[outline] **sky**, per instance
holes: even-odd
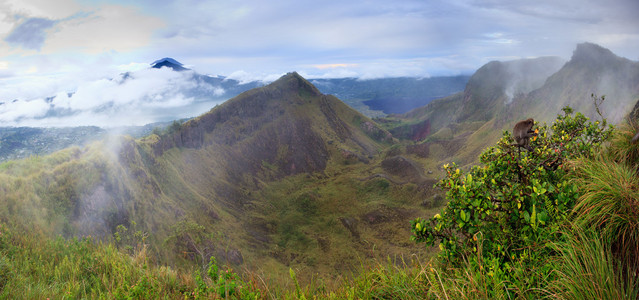
[[[242,81],[261,80],[269,82],[290,71],[296,71],[306,78],[357,77],[361,79],[406,76],[422,77],[470,74],[487,62],[553,55],[569,59],[577,43],[593,42],[631,60],[639,60],[639,0],[401,0],[333,1],[280,0],[216,1],[189,0],[183,1],[163,0],[117,1],[95,0],[0,0],[0,103],[0,126],[134,125],[157,120],[155,115],[143,111],[179,108],[196,100],[179,91],[193,85],[188,76],[148,70],[149,64],[159,58],[172,57],[198,73],[225,76]],[[113,79],[128,71],[137,73],[134,82],[121,83]]]

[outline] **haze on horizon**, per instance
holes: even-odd
[[[569,58],[577,43],[594,42],[632,60],[639,60],[639,1],[631,0],[599,1],[595,0],[527,1],[472,0],[434,1],[292,1],[288,0],[258,1],[154,1],[60,0],[0,0],[0,103],[0,126],[39,126],[106,125],[118,116],[117,125],[130,125],[153,121],[156,116],[143,114],[150,109],[171,109],[191,104],[194,100],[179,92],[181,87],[195,84],[184,76],[163,70],[148,71],[149,63],[163,57],[173,57],[198,73],[225,76],[242,81],[260,80],[269,82],[290,71],[296,71],[306,78],[329,78],[356,77],[362,79],[405,76],[420,77],[469,74],[489,61],[546,56]],[[128,70],[137,72],[136,80],[124,87],[109,80]],[[74,112],[71,118],[56,118],[46,115],[52,106]],[[45,98],[56,96],[54,103],[47,102]],[[64,96],[76,92],[73,98]]]

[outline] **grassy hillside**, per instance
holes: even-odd
[[[308,282],[317,275],[330,281],[354,274],[360,265],[376,259],[390,257],[397,260],[421,252],[409,240],[410,231],[405,222],[419,215],[432,214],[441,201],[434,199],[432,186],[440,172],[436,161],[405,150],[389,132],[332,96],[324,95],[297,74],[292,73],[267,86],[246,92],[201,116],[183,123],[175,123],[165,131],[136,140],[129,137],[115,137],[97,142],[83,148],[71,148],[46,156],[36,156],[23,160],[0,164],[0,201],[4,202],[0,216],[26,227],[36,225],[49,236],[61,235],[66,238],[90,235],[106,242],[114,240],[114,234],[137,232],[145,236],[149,255],[159,263],[177,267],[204,266],[212,255],[221,263],[243,269],[268,273],[266,281],[287,281],[290,266],[300,271],[299,281]],[[132,249],[136,244],[131,238],[117,242]]]
[[[307,299],[315,297],[326,299],[364,298],[421,299],[427,298],[486,299],[533,298],[577,299],[592,298],[605,299],[634,298],[638,295],[636,276],[632,275],[636,268],[636,208],[636,145],[627,143],[637,128],[630,123],[617,132],[609,147],[595,155],[567,161],[571,157],[604,140],[570,139],[571,143],[590,145],[584,148],[561,143],[566,138],[555,128],[534,142],[539,156],[525,154],[521,160],[498,159],[485,161],[486,166],[471,170],[472,178],[448,168],[445,182],[464,184],[464,193],[449,193],[450,204],[434,220],[442,220],[471,193],[480,189],[495,188],[481,181],[511,179],[496,187],[503,191],[492,200],[522,195],[508,192],[522,190],[527,200],[544,202],[539,195],[574,205],[558,212],[568,218],[535,217],[535,209],[529,220],[518,222],[522,227],[510,232],[508,239],[467,239],[479,252],[470,247],[456,249],[467,254],[456,262],[446,259],[428,259],[418,255],[395,260],[397,256],[365,262],[362,258],[377,250],[365,247],[369,244],[385,245],[380,240],[387,240],[385,252],[408,241],[401,230],[406,218],[415,218],[399,207],[409,202],[420,186],[415,184],[393,184],[401,179],[416,179],[426,175],[405,170],[412,162],[391,146],[378,166],[351,164],[339,171],[329,168],[318,178],[302,174],[287,177],[260,190],[260,197],[271,200],[263,206],[249,212],[250,218],[274,225],[280,218],[279,234],[265,237],[275,239],[276,260],[263,262],[241,273],[213,262],[176,268],[164,266],[149,249],[154,233],[138,230],[140,225],[131,220],[128,229],[118,225],[110,244],[89,238],[50,238],[48,227],[31,224],[25,228],[14,215],[3,214],[0,229],[0,291],[5,298],[178,298]],[[81,149],[70,149],[53,156],[1,165],[6,177],[38,178],[36,170],[45,165],[72,163]],[[198,241],[210,238],[213,234],[202,234],[208,229],[186,220],[173,228],[172,247],[182,247],[184,257],[197,254]],[[509,176],[507,172],[491,173],[484,179],[478,172],[500,171],[495,166],[524,166],[524,175],[550,181],[533,183],[535,190],[523,184],[520,176]],[[576,117],[563,120],[563,126],[583,125],[575,134],[595,135],[601,125],[582,122]],[[525,165],[533,160],[546,160],[547,156],[557,157],[548,167],[551,172],[535,174],[537,164]],[[505,222],[502,218],[489,218],[484,216],[483,235],[491,235],[491,222]],[[377,208],[361,217],[353,206],[363,202]],[[523,237],[525,248],[513,247],[508,243]],[[499,154],[494,149],[513,150],[501,143],[485,152]],[[503,245],[509,252],[490,251],[490,247]],[[265,239],[252,250],[269,247],[270,242]],[[542,244],[533,239],[550,231],[561,234],[544,235]],[[319,277],[324,268],[336,278]],[[321,248],[322,254],[313,257],[312,247]],[[426,254],[429,250],[417,245],[416,253]],[[273,261],[289,259],[289,268]],[[361,265],[348,268],[349,260],[357,260]],[[506,264],[498,264],[497,257],[509,258]],[[359,183],[359,174],[373,174]],[[525,200],[522,204],[522,211],[533,205]],[[287,274],[276,280],[278,269]],[[447,244],[441,254],[453,251]],[[339,201],[348,198],[359,198],[352,202]],[[544,206],[539,204],[537,213],[541,215]],[[261,224],[243,224],[256,229]],[[596,218],[601,226],[591,227]],[[354,245],[345,240],[357,240]],[[88,159],[77,166],[88,164]]]

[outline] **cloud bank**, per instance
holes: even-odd
[[[0,108],[0,126],[68,126],[91,125],[103,127],[113,127],[129,125],[143,125],[154,122],[172,120],[177,118],[192,117],[202,113],[223,100],[224,90],[221,86],[215,86],[197,79],[192,71],[176,72],[167,68],[158,69],[148,68],[138,71],[121,74],[113,79],[102,79],[85,82],[74,90],[56,92],[49,95],[34,94],[32,98],[1,99]]]
[[[173,57],[202,74],[223,75],[241,82],[257,80],[268,82],[290,71],[296,71],[309,79],[354,77],[362,79],[405,76],[418,77],[470,74],[489,61],[554,56],[569,58],[575,46],[582,42],[594,42],[632,60],[639,60],[639,1],[633,0],[522,0],[504,1],[492,0],[304,1],[282,0],[211,1],[143,0],[139,1],[29,0],[0,0],[0,77],[2,121],[8,124],[30,124],[47,119],[56,124],[71,124],[72,116],[79,122],[92,121],[105,124],[119,116],[128,122],[127,104],[133,110],[139,107],[140,120],[162,115],[162,110],[176,109],[179,103],[199,103],[195,94],[186,91],[189,84],[165,74],[140,74],[130,82],[118,83],[103,78],[118,78],[114,74],[139,70],[158,58]],[[141,88],[152,83],[175,88],[145,93],[133,90],[135,85]],[[224,89],[209,87],[208,94],[221,95]],[[69,91],[75,93],[68,99],[63,98]],[[43,109],[47,104],[51,108],[42,116]],[[16,109],[19,113],[6,111],[9,107]],[[143,105],[150,105],[149,110],[142,110]],[[32,107],[33,111],[27,114],[26,107]],[[97,112],[107,113],[102,119]],[[185,89],[175,87],[184,83]]]

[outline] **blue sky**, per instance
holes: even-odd
[[[343,77],[375,78],[394,76],[428,76],[469,74],[489,61],[553,55],[569,58],[577,43],[592,42],[608,48],[618,55],[639,61],[639,0],[517,0],[509,1],[487,0],[430,0],[306,1],[302,0],[198,1],[145,0],[141,1],[39,0],[0,0],[0,86],[5,92],[4,98],[30,100],[76,90],[80,87],[123,72],[143,69],[156,59],[171,56],[199,73],[228,76],[242,80],[272,80],[289,71],[297,71],[308,78]],[[0,122],[5,119],[0,108]]]

